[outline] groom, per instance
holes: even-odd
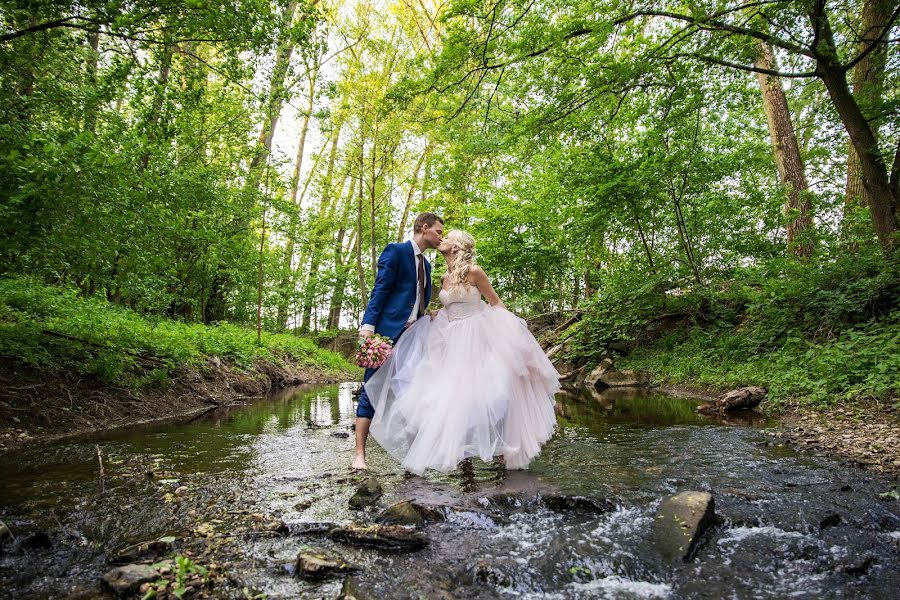
[[[442,219],[433,213],[425,212],[415,218],[413,238],[403,243],[389,244],[379,257],[376,278],[359,332],[361,339],[377,333],[390,339],[395,343],[408,326],[424,315],[431,297],[431,264],[424,258],[423,250],[436,249],[442,240],[444,224]],[[352,469],[363,470],[367,468],[365,457],[366,443],[372,419],[375,412],[363,387],[359,398],[355,431],[356,446]],[[369,380],[376,370],[371,368],[365,370],[364,382]]]

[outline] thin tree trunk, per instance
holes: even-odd
[[[887,53],[887,41],[882,41],[854,67],[852,76],[853,84],[853,93],[871,126],[877,141],[878,135],[877,109],[881,100]],[[860,21],[860,39],[857,46],[857,52],[862,52],[876,41],[889,21],[894,8],[895,0],[865,0]],[[845,213],[855,206],[869,206],[868,192],[863,184],[861,168],[858,155],[851,140],[848,145],[847,178],[845,192]]]
[[[761,90],[776,166],[781,184],[786,190],[787,196],[784,206],[784,212],[787,218],[787,242],[789,251],[798,256],[809,256],[813,249],[811,235],[813,226],[811,201],[801,156],[786,97],[779,78],[758,72],[757,76]],[[762,69],[773,71],[777,69],[771,47],[766,42],[759,42],[756,66]]]
[[[377,180],[376,165],[377,143],[377,128],[373,140],[371,159],[371,174],[369,190],[370,210],[369,220],[370,242],[371,266],[373,277],[377,275],[376,223],[376,184]]]
[[[363,145],[361,143],[359,161],[359,182],[358,193],[357,216],[357,229],[361,241],[363,228],[362,227],[364,195],[363,189],[364,167]],[[368,305],[368,295],[366,281],[366,277],[362,262],[362,244],[360,240],[356,247],[356,259],[359,284],[359,296],[362,306]]]
[[[837,60],[837,53],[830,24],[825,16],[813,14],[812,19],[814,28],[821,32],[818,44],[824,44],[825,48],[818,51],[819,58],[816,64],[816,73],[823,82],[858,155],[864,187],[868,196],[873,229],[883,249],[889,253],[896,244],[895,236],[898,229],[896,208],[899,202],[894,195],[885,162],[879,151],[874,131],[865,117],[849,88],[845,72]]]
[[[398,243],[402,242],[406,229],[410,209],[416,189],[419,173],[424,161],[430,152],[430,145],[426,147],[415,166],[406,201],[398,229],[397,240]]]
[[[348,251],[346,261],[342,261],[341,255],[344,231],[343,227],[340,232],[336,246],[335,260],[337,276],[333,290],[329,313],[328,329],[338,329],[340,325],[340,318],[343,308],[348,274],[350,262],[356,251],[359,244],[359,232],[357,231],[354,236],[353,241]]]

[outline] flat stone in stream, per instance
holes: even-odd
[[[353,524],[332,529],[328,534],[332,540],[356,546],[371,547],[384,550],[398,552],[412,552],[424,548],[428,543],[427,537],[414,529],[398,525],[383,525],[375,524],[363,526]]]
[[[422,527],[427,520],[436,521],[445,519],[444,514],[436,508],[422,505],[409,500],[394,504],[387,508],[375,519],[377,523],[384,525],[400,525],[418,527]]]
[[[352,565],[336,554],[322,550],[314,549],[299,553],[295,565],[294,575],[307,580],[321,580],[331,577],[343,575],[360,570],[359,567]]]
[[[354,510],[360,510],[376,504],[383,494],[383,488],[375,477],[369,476],[358,486],[356,491],[349,501],[349,507]]]
[[[102,581],[105,586],[118,596],[121,597],[136,593],[142,584],[156,581],[160,576],[158,572],[149,565],[137,564],[129,564],[112,569],[102,576]]]
[[[673,560],[691,560],[696,550],[701,536],[716,521],[714,499],[710,493],[696,491],[688,491],[664,498],[656,512],[653,531],[656,546],[666,559]]]

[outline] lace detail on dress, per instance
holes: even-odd
[[[480,313],[483,309],[484,305],[481,301],[481,295],[477,288],[473,286],[461,286],[451,290],[442,289],[439,294],[439,297],[446,310],[448,319],[451,321],[467,318]]]

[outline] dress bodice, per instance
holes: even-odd
[[[440,300],[447,312],[448,318],[452,321],[468,317],[479,313],[483,307],[481,300],[481,294],[475,286],[468,286],[462,285],[451,290],[441,289],[439,296]]]

